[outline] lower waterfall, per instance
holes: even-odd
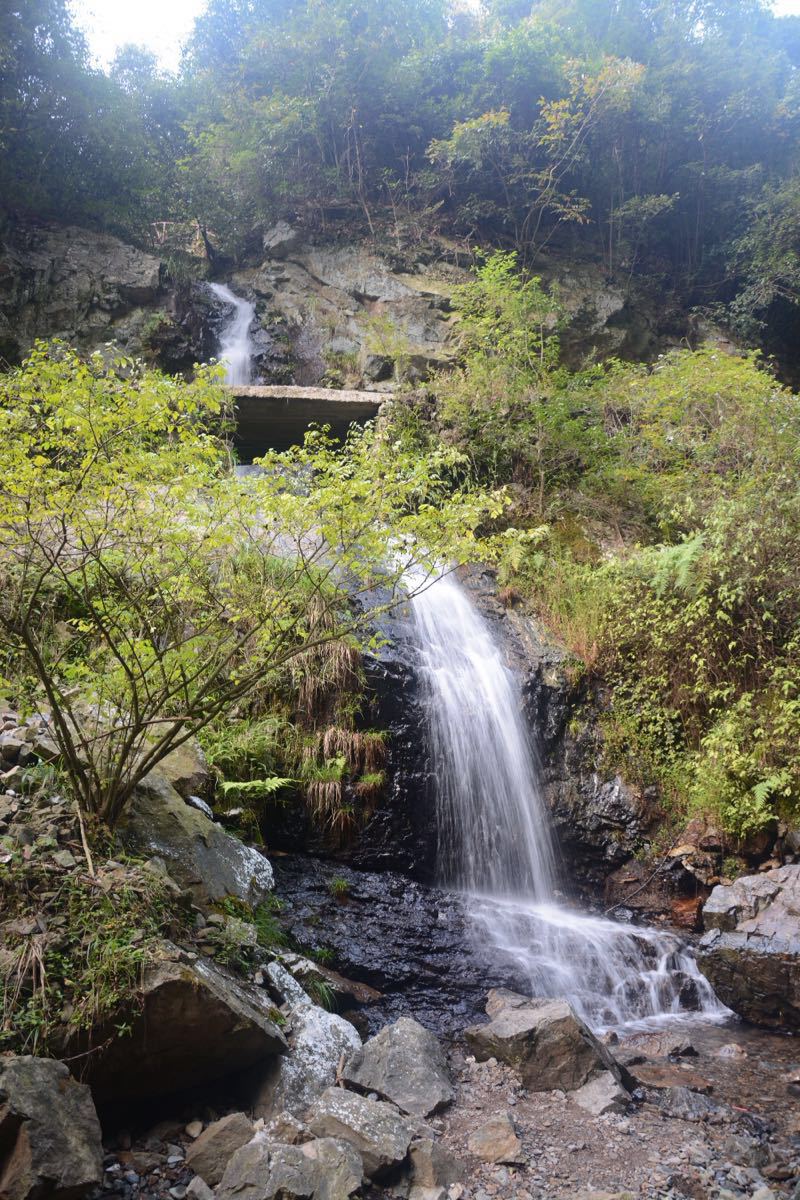
[[[670,933],[625,925],[557,904],[554,898],[554,850],[534,752],[523,717],[520,688],[491,629],[452,574],[440,577],[412,601],[414,635],[419,656],[437,790],[438,866],[442,882],[466,894],[474,937],[506,955],[534,996],[565,997],[588,1025],[598,1030],[677,1019],[688,1012],[711,1019],[728,1015],[681,940]]]

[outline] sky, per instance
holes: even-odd
[[[92,54],[100,66],[107,67],[118,48],[128,43],[143,45],[154,52],[163,68],[173,70],[177,67],[180,57],[181,45],[190,32],[195,18],[205,6],[204,0],[72,0],[71,6],[78,24],[86,34]]]
[[[113,58],[117,47],[131,42],[144,45],[155,53],[162,67],[169,70],[175,69],[179,63],[181,44],[190,32],[194,19],[204,7],[204,0],[72,0],[72,7],[78,22],[85,32],[93,55],[100,66],[106,67]],[[781,15],[800,14],[800,0],[775,0],[774,11]]]

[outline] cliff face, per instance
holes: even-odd
[[[443,238],[414,250],[344,239],[321,241],[283,224],[263,235],[263,252],[228,277],[232,289],[256,303],[256,320],[252,330],[257,382],[362,387],[392,392],[400,383],[418,383],[455,361],[457,326],[451,303],[453,288],[467,280],[471,257]],[[36,338],[58,337],[86,351],[113,341],[128,354],[144,354],[167,371],[187,371],[216,354],[223,309],[202,282],[171,283],[164,261],[109,234],[56,223],[9,221],[0,226],[0,355],[9,363],[19,362]],[[575,367],[595,356],[647,357],[693,334],[685,317],[646,293],[634,295],[605,279],[599,264],[552,256],[534,265],[549,286],[556,286],[568,320],[562,338],[566,360]]]

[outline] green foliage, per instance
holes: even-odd
[[[288,936],[281,926],[279,918],[282,906],[277,897],[270,896],[269,900],[257,906],[253,915],[253,920],[257,930],[258,942],[262,948],[267,949],[285,947],[289,945],[289,940]]]
[[[490,255],[473,282],[456,291],[465,364],[460,371],[443,375],[434,383],[438,402],[437,416],[443,437],[467,455],[476,478],[493,483],[514,483],[516,501],[544,518],[575,499],[575,489],[588,487],[606,452],[602,412],[597,395],[598,371],[572,377],[558,367],[559,346],[558,329],[563,313],[556,297],[544,291],[539,279],[519,273],[515,254]]]
[[[548,332],[546,299],[535,282],[521,279],[507,255],[485,267],[463,301],[466,364],[459,378],[438,380],[438,420],[481,477],[514,485],[515,516],[526,528],[499,530],[495,538],[501,585],[529,598],[590,672],[610,688],[611,701],[604,719],[604,763],[643,787],[656,782],[676,812],[694,809],[715,814],[725,830],[743,837],[781,814],[794,815],[800,800],[800,402],[761,369],[757,356],[728,355],[710,348],[666,354],[651,368],[617,363],[572,377],[558,366],[556,334]]]
[[[184,926],[188,918],[165,881],[145,868],[130,862],[125,869],[93,878],[80,870],[60,878],[53,894],[53,879],[44,855],[27,862],[16,852],[0,865],[0,894],[5,919],[16,919],[15,931],[5,927],[3,953],[0,957],[0,994],[2,998],[1,1047],[25,1053],[63,1055],[71,1039],[91,1045],[101,1031],[108,1035],[108,1023],[113,1019],[118,1036],[127,1032],[137,1009],[140,975],[160,938]]]
[[[309,978],[304,985],[304,988],[315,1004],[331,1012],[336,1011],[336,994],[330,983],[323,979],[313,978]]]
[[[344,899],[348,897],[350,893],[350,886],[349,882],[345,877],[339,876],[334,876],[329,880],[328,889],[335,899]]]
[[[374,626],[375,611],[358,602],[380,587],[387,597],[382,612],[403,601],[411,568],[430,574],[441,560],[464,560],[475,555],[475,531],[489,514],[501,512],[505,498],[452,490],[452,470],[459,456],[441,447],[424,457],[412,456],[372,428],[355,431],[342,451],[321,433],[310,434],[303,449],[264,457],[265,474],[241,480],[232,473],[230,457],[218,436],[225,405],[215,370],[201,369],[192,384],[160,376],[127,359],[83,361],[60,345],[38,345],[22,368],[5,376],[0,391],[0,627],[5,635],[6,668],[22,703],[47,707],[69,785],[86,811],[114,824],[137,784],[168,752],[288,672],[299,680],[301,702],[309,715],[345,679],[357,679],[359,637]]]

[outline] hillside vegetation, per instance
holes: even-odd
[[[440,229],[465,243],[517,249],[524,263],[548,245],[596,258],[619,281],[644,273],[661,289],[724,316],[747,338],[790,344],[799,285],[797,148],[800,131],[800,17],[777,18],[759,0],[649,0],[489,1],[468,10],[441,0],[322,0],[297,5],[278,0],[211,0],[190,37],[177,77],[162,74],[151,56],[134,46],[122,49],[107,76],[89,66],[86,45],[70,20],[66,0],[39,0],[3,10],[0,96],[0,192],[7,208],[99,223],[130,238],[175,250],[186,244],[187,223],[200,223],[218,249],[242,256],[259,225],[285,215],[317,228],[354,223],[397,250]]]
[[[238,504],[289,523],[299,547],[319,520],[340,522],[348,552],[341,569],[373,575],[399,531],[430,537],[430,551],[473,557],[472,534],[498,535],[480,553],[499,555],[505,598],[530,602],[611,696],[603,721],[606,763],[642,785],[657,783],[673,812],[713,811],[726,830],[741,836],[795,810],[800,797],[800,409],[758,351],[675,350],[647,365],[609,361],[574,373],[563,364],[558,286],[544,287],[535,273],[546,253],[557,263],[588,261],[617,286],[642,278],[667,310],[672,298],[734,332],[741,346],[779,347],[790,379],[800,294],[800,86],[800,18],[778,18],[757,0],[621,0],[617,3],[496,0],[466,11],[439,0],[209,0],[173,77],[135,46],[120,51],[108,75],[94,69],[64,0],[41,0],[3,10],[0,97],[0,185],[4,212],[101,226],[162,253],[175,279],[190,268],[189,243],[199,237],[214,264],[257,261],[266,224],[285,217],[316,238],[362,238],[402,267],[437,241],[480,269],[458,293],[460,367],[432,379],[426,405],[398,404],[390,426],[354,440],[342,460],[324,441],[276,462],[281,471],[315,478],[310,497],[261,484],[233,499],[218,427],[223,404],[209,375],[184,388],[128,363],[84,367],[64,349],[42,349],[3,385],[3,455],[17,486],[3,494],[0,519],[14,554],[2,605],[7,673],[18,693],[44,687],[67,712],[59,733],[87,811],[114,817],[134,784],[151,726],[165,720],[173,742],[201,730],[221,770],[239,774],[237,800],[300,784],[331,828],[355,817],[354,786],[367,810],[382,781],[382,759],[351,740],[370,731],[356,711],[362,682],[348,669],[350,616],[314,558],[300,580],[323,610],[304,609],[295,582],[258,550],[218,567],[246,523]],[[106,734],[87,777],[68,704],[78,684],[103,708],[120,687],[138,713],[137,736],[120,739],[129,763],[122,768]],[[205,489],[191,519],[209,531],[193,558],[173,517],[198,482]],[[327,668],[314,654],[330,642],[342,695],[306,696],[303,681]],[[79,579],[69,533],[54,556],[57,526],[85,529]],[[215,650],[207,678],[190,670],[201,635]],[[143,614],[163,573],[177,585],[161,588],[159,628]],[[389,524],[365,547],[360,508]],[[127,536],[129,575],[103,574]],[[256,648],[268,674],[259,685],[242,663]],[[308,667],[278,680],[278,669],[305,656]],[[169,474],[178,449],[189,465],[180,481]],[[88,405],[102,415],[103,429],[83,425]],[[118,423],[124,395],[134,430]],[[146,514],[133,494],[153,496]]]

